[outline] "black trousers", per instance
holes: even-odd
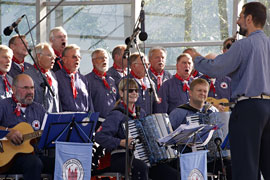
[[[229,124],[229,138],[231,151],[232,161],[232,174],[233,180],[255,180],[260,179],[260,170],[263,175],[265,180],[270,180],[270,173],[269,169],[270,165],[270,100],[260,99],[249,99],[238,102],[232,111]]]
[[[21,154],[15,157],[9,170],[2,174],[23,174],[23,176],[24,180],[40,180],[41,178],[41,173],[47,173],[52,175],[53,177],[54,169],[54,158],[50,158],[43,156],[39,156],[32,154]]]
[[[141,180],[148,179],[149,176],[152,180],[177,180],[178,175],[179,177],[179,172],[174,168],[173,168],[167,164],[159,164],[148,169],[147,165],[142,161],[138,159],[134,159],[132,165],[132,180],[136,180],[139,179]],[[124,174],[125,172],[125,153],[116,153],[118,154],[113,154],[111,157],[111,170],[114,172],[120,172]]]

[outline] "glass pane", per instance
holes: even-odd
[[[190,0],[170,0],[170,2],[166,1],[151,0],[147,0],[145,8],[146,18],[146,30],[149,36],[148,43],[156,42],[154,43],[163,42],[172,42],[195,41],[214,41],[221,40],[228,37],[232,35],[231,28],[232,20],[233,0],[222,1],[218,1],[206,0],[198,0],[194,1]],[[221,26],[221,21],[223,23]]]
[[[61,7],[57,8],[57,11],[52,13],[51,17],[51,21],[50,25],[53,27],[61,25],[61,20],[63,23],[62,25],[68,34],[68,44],[76,44],[81,47],[82,53],[81,72],[84,74],[90,72],[92,69],[92,65],[90,56],[91,52],[97,48],[104,48],[110,53],[115,46],[124,43],[126,37],[125,33],[125,29],[129,29],[130,25],[131,17],[130,11],[131,5],[97,5],[93,6],[69,6]],[[110,60],[110,65],[112,65],[112,60]]]
[[[34,26],[36,22],[36,13],[35,0],[28,0],[23,2],[19,1],[10,1],[0,2],[1,10],[1,33],[2,31],[3,32],[6,27],[11,26],[12,23],[16,21],[20,17],[25,14],[26,16],[21,21],[18,26],[18,29],[20,34],[24,34],[29,31],[28,22],[30,27],[30,28]],[[13,31],[10,36],[6,36],[2,33],[1,34],[1,44],[9,45],[8,44],[8,42],[11,37],[17,33]],[[30,33],[32,33],[34,40],[34,45],[36,42],[36,31],[35,29]],[[32,42],[29,34],[26,38],[29,43],[29,46],[32,46]],[[26,60],[27,61],[32,63],[32,60],[27,55]]]

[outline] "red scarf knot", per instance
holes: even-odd
[[[215,79],[208,76],[209,75],[204,75],[209,81],[210,79],[210,91],[212,91],[215,95],[216,91],[214,84]]]
[[[76,72],[72,72],[68,70],[65,66],[63,66],[63,70],[64,68],[65,70],[69,75],[71,79],[71,83],[70,81],[72,92],[74,99],[76,99],[77,95],[77,91],[75,85],[75,76]]]
[[[16,114],[17,117],[21,115],[21,107],[27,107],[27,105],[25,104],[23,104],[19,102],[18,101],[13,94],[12,97],[13,101],[17,104],[15,109],[13,113]]]
[[[93,71],[96,75],[102,79],[103,83],[104,84],[106,88],[110,90],[110,87],[107,81],[106,80],[106,72],[103,73],[103,75],[96,69],[94,67]]]
[[[122,75],[125,76],[126,76],[126,69],[121,68],[114,63],[113,66],[113,68],[117,71],[124,74]]]
[[[151,65],[150,70],[157,78],[157,90],[159,90],[163,82],[162,83],[162,79],[164,72],[164,70],[161,71],[161,73],[156,72],[152,67]]]
[[[13,61],[19,65],[21,69],[22,72],[24,72],[24,60],[21,61],[21,62],[16,58],[13,56],[12,61]]]
[[[133,74],[131,75],[140,81],[143,91],[144,90],[148,89],[147,88],[147,87],[143,81],[143,78],[139,78],[131,69],[131,72],[129,73]]]
[[[128,111],[134,119],[138,118],[136,116],[135,105],[133,105],[132,111],[129,107],[128,110]],[[127,106],[122,100],[120,101],[121,103],[124,107],[126,109]]]
[[[175,77],[180,80],[183,84],[183,91],[185,92],[189,90],[190,90],[188,82],[190,77],[189,77],[186,79],[185,80],[180,76],[179,76],[176,72]]]
[[[43,68],[39,66],[38,66],[42,73],[45,75],[48,82],[51,87],[52,85],[52,79],[49,74],[48,71],[49,70],[46,70]],[[34,65],[35,69],[38,69],[35,63]]]

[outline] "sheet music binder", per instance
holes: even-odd
[[[201,124],[192,124],[188,125],[186,124],[182,124],[174,131],[167,136],[166,136],[162,138],[158,139],[158,143],[162,146],[177,145],[184,144],[182,145],[191,144],[195,145],[197,144],[201,144],[208,143],[212,136],[214,131],[218,128],[217,126]]]
[[[92,139],[94,130],[99,116],[99,113],[73,112],[65,112],[61,113],[51,113],[47,114],[44,118],[44,121],[41,128],[43,131],[38,147],[39,149],[56,147],[55,146],[55,142],[57,138],[58,141],[65,141],[74,142],[89,143],[89,139]]]

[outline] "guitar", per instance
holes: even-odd
[[[29,124],[25,122],[21,122],[11,129],[13,129],[17,130],[23,134],[23,143],[19,145],[15,145],[9,140],[4,140],[0,141],[0,147],[2,147],[2,151],[0,151],[0,168],[8,164],[13,158],[16,154],[21,153],[32,153],[34,150],[33,146],[30,143],[31,140],[41,136],[42,132],[41,130],[37,131],[34,131],[30,124]]]
[[[233,103],[228,101],[228,99],[224,98],[220,99],[216,99],[212,97],[208,97],[206,101],[207,102],[211,104],[216,107],[219,105],[221,105],[225,106],[224,111],[227,112],[230,110],[229,107],[230,106],[233,104],[235,103]]]

